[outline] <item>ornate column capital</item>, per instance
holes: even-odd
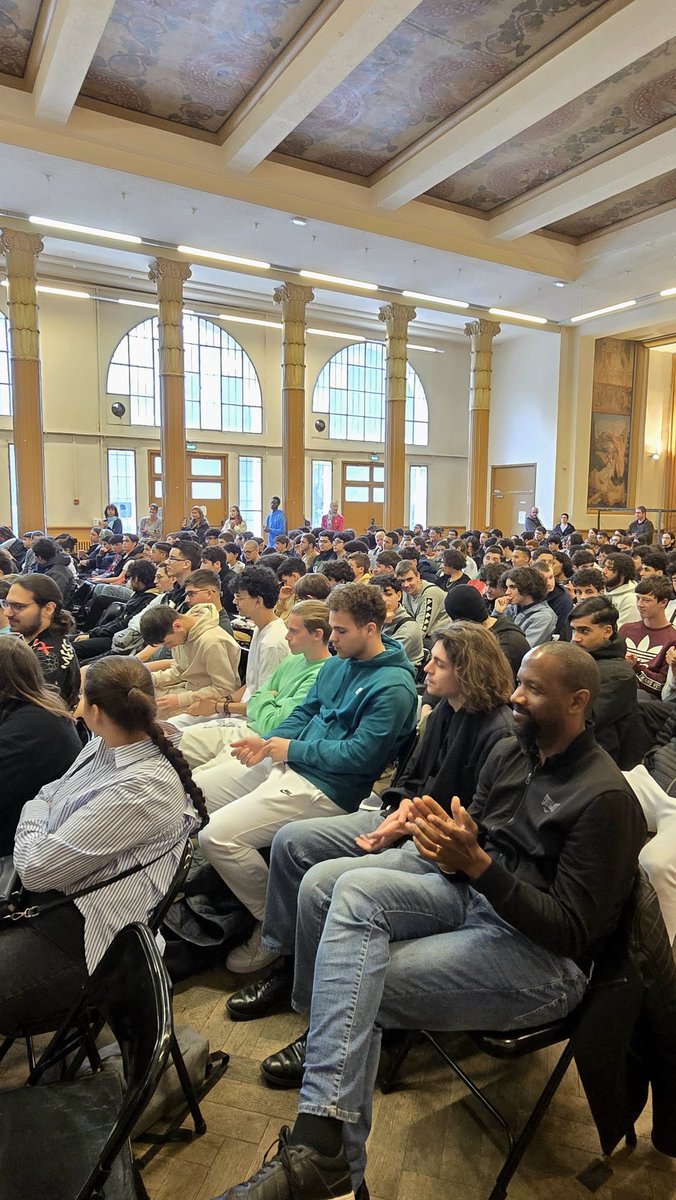
[[[149,265],[149,277],[156,285],[159,307],[159,347],[160,373],[164,376],[183,376],[184,371],[183,348],[183,284],[192,274],[188,263],[171,259],[158,258]]]
[[[314,300],[314,290],[310,287],[292,283],[284,283],[275,289],[273,293],[273,299],[276,304],[280,305],[284,322],[305,322],[305,307]]]
[[[178,299],[182,301],[183,284],[191,277],[191,269],[189,264],[183,261],[158,257],[149,264],[148,278],[156,284],[159,301]]]
[[[10,314],[11,348],[12,358],[37,361],[39,357],[38,311],[36,288],[36,261],[43,248],[41,235],[6,229],[0,235],[0,251],[6,256],[8,287],[8,302]]]
[[[407,338],[408,324],[417,317],[416,309],[410,305],[398,303],[391,303],[380,307],[377,318],[385,325],[388,338]]]
[[[464,328],[465,335],[471,338],[481,335],[486,335],[491,339],[501,332],[501,327],[499,323],[483,319],[479,319],[467,323]]]

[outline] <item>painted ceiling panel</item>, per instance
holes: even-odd
[[[676,68],[674,62],[676,39],[672,39],[566,105],[431,190],[432,196],[488,212],[515,198],[676,115]]]
[[[578,238],[586,236],[631,217],[644,214],[661,205],[676,200],[676,170],[672,170],[646,183],[619,194],[610,201],[605,201],[582,211],[547,227],[551,231]]]
[[[220,128],[318,6],[321,0],[117,0],[81,92],[90,98],[211,132]]]
[[[42,0],[0,0],[0,73],[23,78]]]
[[[601,5],[600,0],[425,0],[417,9],[306,118],[278,148],[280,152],[360,175],[368,175],[509,73]]]

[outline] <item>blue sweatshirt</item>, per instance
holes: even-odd
[[[410,738],[416,726],[417,700],[413,668],[399,642],[383,634],[384,651],[368,661],[334,658],[326,662],[303,702],[266,737],[290,738],[287,762],[298,774],[307,779],[345,811],[355,811],[385,767],[394,760],[401,746]]]

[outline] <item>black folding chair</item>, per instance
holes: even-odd
[[[55,1200],[147,1200],[147,1193],[131,1153],[129,1138],[136,1123],[151,1096],[170,1055],[172,1032],[170,983],[152,934],[146,926],[128,925],[120,931],[104,955],[84,989],[83,994],[49,1044],[28,1079],[31,1086],[0,1094],[0,1174],[3,1200],[45,1197]],[[92,1035],[91,1011],[112,1028],[122,1052],[125,1087],[115,1071],[103,1071]],[[57,1083],[43,1083],[48,1068],[62,1067],[62,1078]],[[94,1067],[92,1074],[76,1074],[86,1057]]]
[[[585,997],[572,1013],[557,1021],[528,1029],[510,1031],[469,1031],[468,1035],[479,1050],[493,1058],[514,1060],[547,1047],[565,1043],[558,1060],[521,1131],[516,1135],[504,1115],[497,1109],[478,1085],[439,1042],[435,1033],[425,1030],[410,1032],[404,1036],[381,1076],[380,1090],[386,1094],[393,1090],[396,1078],[413,1044],[424,1040],[430,1044],[501,1128],[507,1141],[507,1154],[489,1196],[489,1200],[505,1200],[509,1184],[551,1103],[573,1059],[572,1035],[583,1018],[587,1006]],[[629,1129],[626,1135],[626,1146],[634,1146],[636,1142],[635,1130]]]

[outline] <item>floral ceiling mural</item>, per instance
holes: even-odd
[[[83,96],[117,106],[216,133],[319,5],[320,0],[117,0],[82,89]]]
[[[488,212],[575,167],[676,115],[676,39],[672,39],[566,105],[431,190],[430,194],[438,198]]]
[[[42,0],[0,0],[0,73],[20,78],[24,75]]]
[[[619,194],[612,199],[588,208],[548,227],[551,231],[577,238],[585,237],[629,218],[640,215],[665,204],[676,201],[676,169],[666,173],[651,181]]]
[[[368,175],[493,85],[600,6],[599,0],[474,0],[426,0],[387,38],[279,147],[280,152],[359,175]]]

